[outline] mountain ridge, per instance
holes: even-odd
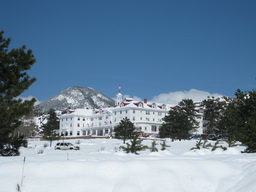
[[[72,86],[60,92],[60,93],[53,97],[43,102],[38,105],[44,112],[48,111],[52,108],[56,110],[58,110],[63,111],[69,108],[75,109],[80,108],[102,108],[112,106],[114,106],[115,102],[115,101],[97,90],[91,87]]]

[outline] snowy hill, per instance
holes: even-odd
[[[82,139],[68,141],[80,147],[80,150],[54,150],[54,147],[58,141],[54,141],[52,147],[47,147],[48,141],[28,141],[28,148],[21,148],[21,155],[16,157],[0,157],[0,180],[1,192],[14,192],[18,183],[21,188],[20,191],[25,192],[135,192],[256,192],[256,153],[246,154],[239,152],[244,149],[244,146],[238,146],[229,148],[225,151],[218,149],[211,151],[211,149],[189,150],[196,145],[197,140],[181,141],[176,141],[166,140],[166,144],[170,146],[165,151],[161,151],[160,140],[156,140],[158,152],[152,152],[148,149],[140,152],[140,155],[128,154],[118,149],[122,144],[122,140],[110,139]],[[144,140],[143,145],[151,146],[152,140]],[[224,141],[220,141],[221,145],[228,146]]]
[[[86,87],[79,87],[75,86],[67,89],[63,91],[59,94],[48,100],[39,104],[39,107],[42,107],[43,111],[47,111],[52,108],[56,110],[58,110],[62,111],[68,108],[76,109],[77,108],[99,108],[111,106],[114,106],[114,100],[108,97],[96,90],[92,88]]]

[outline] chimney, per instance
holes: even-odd
[[[147,99],[144,99],[144,103],[147,103]]]

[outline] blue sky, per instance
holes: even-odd
[[[1,2],[0,13],[0,29],[5,31],[4,37],[12,37],[11,47],[17,48],[24,44],[33,51],[37,61],[29,72],[32,77],[36,77],[37,81],[26,91],[21,95],[24,97],[33,96],[43,101],[52,97],[70,86],[77,86],[92,87],[110,97],[114,97],[117,92],[118,84],[122,85],[122,92],[131,96],[151,99],[161,94],[177,92],[190,92],[191,89],[231,96],[233,96],[236,89],[249,90],[256,88],[256,1],[250,0],[245,1],[229,0],[179,0],[175,1],[169,0],[154,1],[150,0],[90,0],[55,0],[33,1],[35,0],[17,1],[10,0]]]

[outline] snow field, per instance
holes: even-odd
[[[254,154],[243,154],[239,152],[244,148],[242,147],[231,148],[226,151],[219,149],[213,152],[207,149],[190,151],[190,148],[195,146],[196,141],[184,141],[166,142],[171,146],[168,150],[151,153],[149,150],[144,151],[139,155],[128,154],[117,150],[122,141],[113,139],[94,139],[90,140],[80,140],[80,151],[64,151],[54,150],[54,146],[45,148],[43,154],[37,154],[39,149],[43,149],[44,142],[34,141],[29,143],[29,148],[22,148],[20,157],[0,157],[0,192],[16,192],[16,185],[21,183],[22,176],[23,160],[26,156],[22,189],[22,192],[43,192],[47,191],[62,192],[134,192],[167,192],[165,191],[178,192],[221,192],[256,191],[256,155]],[[150,147],[152,141],[147,140],[143,142]],[[77,141],[70,141],[75,144]]]

